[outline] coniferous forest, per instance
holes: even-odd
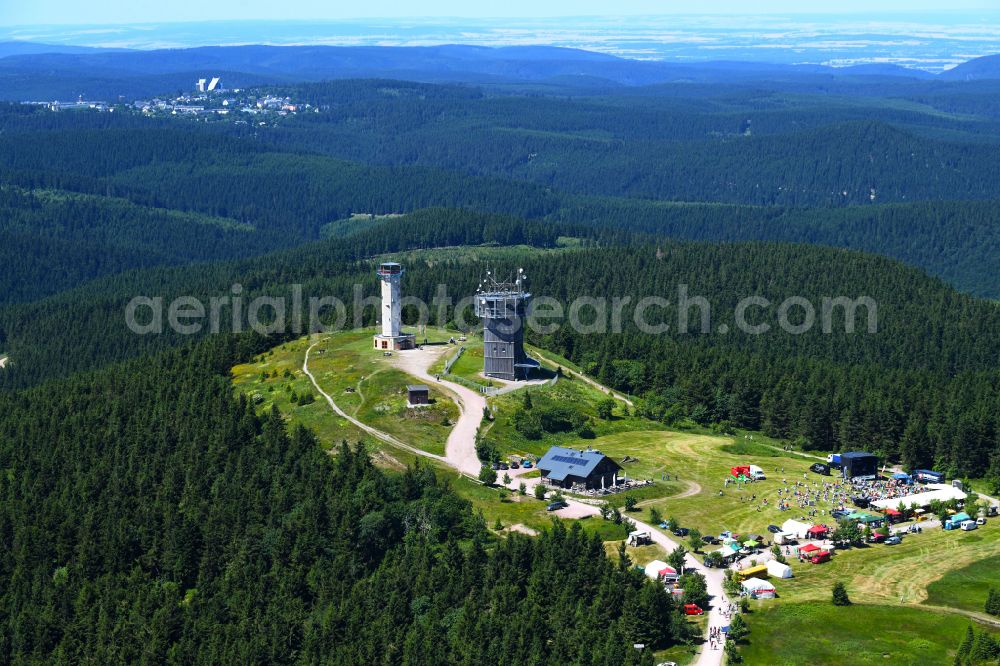
[[[303,297],[376,295],[371,264],[381,256],[403,254],[407,293],[429,302],[443,283],[456,300],[475,292],[483,266],[467,260],[463,248],[507,248],[529,275],[533,294],[569,302],[578,297],[628,297],[620,330],[528,332],[529,342],[561,355],[603,383],[633,397],[637,414],[664,424],[760,432],[808,453],[866,449],[907,468],[931,467],[1000,493],[1000,150],[996,81],[743,73],[729,86],[706,80],[628,85],[566,76],[534,83],[493,77],[435,83],[379,79],[291,82],[259,76],[260,95],[286,96],[314,110],[267,122],[143,115],[122,99],[115,112],[53,111],[42,105],[0,104],[0,360],[0,581],[0,662],[132,664],[652,664],[652,651],[638,652],[636,642],[662,649],[686,641],[690,630],[671,595],[636,571],[626,556],[608,557],[598,536],[557,521],[539,537],[493,534],[480,513],[429,466],[384,471],[357,441],[324,452],[313,433],[234,395],[229,369],[309,330],[260,335],[230,330],[136,335],[125,326],[124,309],[134,296],[226,296],[286,296],[299,284]],[[843,315],[800,336],[780,330],[774,309],[754,311],[769,335],[737,332],[733,310],[751,295],[770,300],[870,297],[877,305],[877,332],[845,332]],[[668,298],[661,321],[676,323],[680,287],[712,304],[709,332],[646,334],[634,322],[636,302],[647,295]],[[37,89],[11,64],[0,79]],[[377,308],[368,307],[358,323],[374,325]],[[441,323],[455,324],[457,312],[449,305]],[[226,305],[224,321],[245,320]]]

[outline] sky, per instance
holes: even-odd
[[[339,0],[296,0],[289,2],[265,0],[0,0],[0,26],[83,24],[125,24],[155,22],[187,22],[233,20],[272,20],[460,17],[467,18],[666,15],[673,14],[764,14],[897,13],[902,20],[913,13],[989,10],[998,11],[997,0],[793,0],[759,0],[750,4],[745,0],[606,0],[505,0],[501,2],[484,2],[476,0],[369,0],[363,2]]]

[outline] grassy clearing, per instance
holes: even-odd
[[[606,397],[603,393],[579,380],[561,378],[555,384],[537,386],[491,398],[490,403],[496,414],[496,419],[488,427],[486,436],[497,444],[503,452],[508,453],[541,455],[554,445],[582,448],[594,445],[596,439],[583,439],[576,432],[547,433],[537,440],[527,439],[515,429],[513,419],[517,410],[523,408],[525,392],[530,393],[533,409],[542,409],[558,406],[571,406],[587,420],[598,438],[610,434],[640,430],[649,431],[662,426],[642,418],[625,415],[620,405],[616,409],[611,420],[605,420],[597,417],[597,405]]]
[[[371,348],[371,337],[374,330],[346,331],[327,336],[302,338],[277,347],[246,364],[236,366],[232,371],[234,388],[254,399],[261,411],[276,405],[289,422],[311,428],[325,447],[330,448],[344,441],[356,442],[363,441],[371,448],[380,452],[375,459],[392,467],[413,463],[415,456],[373,438],[332,412],[325,400],[315,390],[301,369],[306,349],[318,341],[310,356],[310,369],[320,385],[345,412],[412,445],[432,453],[442,454],[447,437],[458,414],[458,409],[450,397],[430,386],[432,406],[411,410],[406,407],[405,385],[421,382],[392,367],[392,359]],[[293,403],[291,397],[307,394],[313,394],[315,402],[303,406]],[[447,334],[429,328],[426,338],[436,341]]]
[[[320,236],[323,238],[342,238],[365,230],[384,220],[395,218],[402,217],[402,214],[391,214],[379,215],[363,213],[354,213],[350,217],[337,220],[323,225],[320,229]]]
[[[983,611],[988,592],[991,587],[1000,587],[1000,554],[975,561],[966,566],[951,570],[942,577],[928,586],[926,604],[951,607],[978,613]],[[990,524],[985,528],[992,531]]]
[[[636,547],[632,546],[626,546],[626,553],[634,564],[643,567],[655,560],[665,560],[667,553],[662,547],[656,544],[650,544]],[[618,551],[621,541],[605,541],[605,550],[610,558],[617,560],[618,556]]]
[[[685,527],[695,527],[705,534],[717,534],[724,530],[765,533],[768,524],[779,524],[790,518],[800,518],[805,511],[796,507],[784,512],[777,509],[778,489],[790,487],[783,482],[805,481],[810,484],[832,480],[807,472],[811,460],[729,437],[700,434],[663,432],[634,434],[629,442],[612,441],[608,444],[601,443],[602,450],[628,446],[646,448],[647,457],[655,460],[682,482],[698,484],[700,491],[682,499],[667,499],[647,505],[656,508],[664,515],[675,515]],[[756,464],[764,469],[768,479],[737,487],[734,483],[725,488],[724,482],[732,466]],[[821,505],[813,508],[825,511],[830,508]],[[763,498],[768,498],[768,505],[763,505]]]
[[[1000,530],[978,530],[973,532],[949,531],[932,529],[919,534],[907,535],[898,546],[877,545],[838,551],[829,563],[818,565],[792,563],[795,578],[777,583],[778,594],[796,602],[829,599],[831,581],[838,580],[844,582],[853,598],[870,603],[914,605],[928,600],[928,587],[950,571],[959,570],[980,560],[1000,555]],[[993,580],[1000,583],[1000,574],[994,573]]]
[[[371,374],[358,384],[357,393],[363,396],[361,405],[352,415],[364,423],[395,436],[402,441],[434,454],[444,455],[446,439],[459,415],[458,406],[446,395],[432,386],[428,386],[432,405],[412,409],[407,406],[407,385],[416,382],[413,378],[398,370],[386,369]]]
[[[751,628],[749,644],[740,649],[746,664],[765,666],[799,666],[807,664],[822,664],[826,666],[853,666],[867,664],[891,664],[895,666],[917,666],[952,663],[970,620],[961,616],[929,612],[918,608],[875,605],[833,606],[829,599],[814,603],[782,603],[756,610],[748,616]]]
[[[450,262],[460,264],[476,264],[488,261],[496,265],[516,267],[522,264],[527,256],[541,256],[575,250],[586,245],[587,240],[571,237],[562,237],[557,241],[558,248],[542,248],[524,245],[508,246],[464,246],[414,250],[384,255],[378,258],[379,261],[396,261],[409,264],[420,263],[430,266],[444,262]]]
[[[484,386],[492,386],[496,385],[482,374],[484,362],[483,340],[470,337],[467,342],[461,343],[466,349],[452,367],[449,373]]]
[[[259,412],[267,411],[276,406],[289,422],[296,425],[300,424],[313,430],[324,447],[329,448],[345,440],[353,442],[370,441],[369,437],[346,420],[335,415],[324,400],[315,391],[301,369],[305,351],[311,343],[305,338],[278,346],[248,363],[232,368],[232,379],[235,390],[246,395],[255,402]],[[291,403],[292,392],[299,396],[309,393],[315,401],[304,406]]]

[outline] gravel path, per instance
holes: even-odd
[[[337,414],[365,432],[380,440],[415,454],[435,459],[443,462],[447,462],[443,457],[424,451],[406,444],[389,434],[367,425],[342,410],[334,401],[331,396],[322,389],[309,369],[308,365],[310,352],[320,341],[316,341],[306,351],[302,368],[304,372],[318,392],[323,396],[333,411]]]
[[[460,415],[447,439],[445,451],[445,462],[462,473],[477,478],[482,467],[475,450],[475,436],[481,424],[487,403],[484,396],[464,386],[443,380],[439,380],[426,370],[450,347],[440,346],[396,352],[397,366],[406,373],[419,378],[456,397]]]

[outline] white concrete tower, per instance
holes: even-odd
[[[375,336],[374,343],[376,349],[390,350],[409,349],[415,347],[415,336],[411,334],[403,334],[401,328],[401,279],[406,270],[398,263],[394,262],[381,263],[376,272],[381,284],[381,306],[379,315],[381,319],[381,333]]]
[[[401,327],[401,312],[400,299],[401,279],[405,270],[399,263],[390,262],[381,264],[377,272],[381,285],[381,336],[390,338],[399,336]]]

